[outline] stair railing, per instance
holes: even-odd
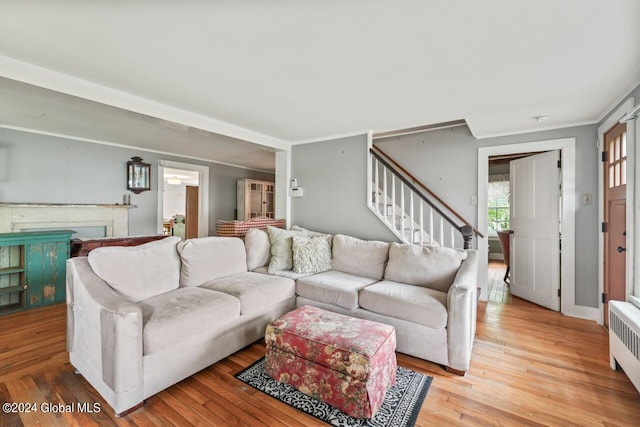
[[[473,235],[485,237],[463,217],[431,190],[376,145],[369,150],[372,157],[372,183],[374,191],[369,199],[371,208],[385,225],[401,240],[406,243],[426,245],[456,246],[456,231],[462,237],[464,249],[472,248]]]

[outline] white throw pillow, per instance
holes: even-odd
[[[271,246],[268,233],[265,231],[258,229],[249,229],[246,234],[244,239],[247,258],[247,267],[249,271],[253,271],[257,269],[268,265],[271,258]]]
[[[168,237],[163,239],[132,247],[103,247],[92,250],[88,256],[88,261],[94,272],[112,288],[134,303],[178,288],[180,277],[180,261],[176,248],[177,243],[182,239],[178,237]]]
[[[462,261],[466,259],[467,253],[463,250],[432,246],[423,247],[415,245],[392,243],[389,253],[389,261],[386,268],[384,278],[391,281],[426,287],[444,292],[448,291],[455,278]]]
[[[293,225],[290,229],[290,230],[295,231],[299,231],[303,233],[307,236],[310,237],[314,237],[321,236],[325,238],[328,242],[330,247],[332,246],[333,236],[334,235],[319,232],[310,230],[296,225]]]
[[[293,266],[292,253],[292,236],[304,236],[304,233],[299,231],[285,230],[279,228],[268,226],[267,229],[271,245],[271,259],[269,263],[268,272],[270,274],[274,274],[278,271],[287,270],[292,270]]]
[[[310,237],[292,236],[292,244],[293,272],[303,274],[311,274],[320,273],[331,269],[331,251],[329,243],[324,235]]]

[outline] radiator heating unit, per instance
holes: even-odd
[[[639,392],[640,390],[640,309],[630,302],[614,301],[609,301],[609,336],[610,358],[611,368],[615,370],[618,366],[622,368]]]

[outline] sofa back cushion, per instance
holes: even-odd
[[[176,248],[177,243],[182,239],[178,237],[167,237],[167,238],[132,247],[103,247],[92,250],[88,256],[88,261],[93,271],[111,287],[131,301],[137,302],[178,288],[180,276],[180,261]]]
[[[384,275],[385,280],[427,287],[436,290],[447,292],[454,280],[461,263],[465,259],[467,254],[464,250],[433,246],[423,247],[415,245],[392,243],[389,252],[389,260]]]
[[[249,229],[246,234],[244,240],[247,258],[247,267],[250,272],[262,267],[268,266],[271,258],[271,246],[268,233],[267,232],[259,229]]]
[[[381,280],[383,276],[389,252],[389,243],[378,241],[367,241],[344,235],[336,234],[333,239],[332,256],[332,269],[335,270],[359,276]]]
[[[245,246],[241,239],[233,237],[205,237],[185,240],[177,245],[178,250],[182,263],[182,268],[180,278],[180,287],[186,287],[199,286],[211,280],[240,273],[247,272],[247,266]]]

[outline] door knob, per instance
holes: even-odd
[[[617,252],[621,253],[627,250],[626,249],[626,248],[619,246],[618,246],[616,250],[617,250]]]

